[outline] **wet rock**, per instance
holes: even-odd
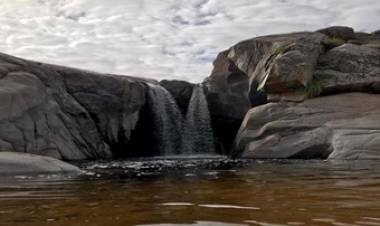
[[[309,99],[301,103],[293,103],[287,102],[275,103],[271,103],[251,109],[247,114],[236,138],[233,155],[238,157],[273,159],[289,158],[308,159],[312,158],[349,159],[380,159],[380,95],[359,93],[348,93],[324,97]]]
[[[83,172],[79,168],[75,166],[61,161],[50,157],[36,155],[24,153],[8,152],[0,152],[0,175],[4,176],[5,175],[31,174],[53,174],[62,173],[79,174]]]
[[[185,114],[191,97],[194,85],[194,84],[185,81],[173,80],[163,80],[159,82],[164,88],[168,90],[175,99],[182,113]]]
[[[129,151],[124,148],[130,140],[131,134],[139,118],[139,111],[145,103],[146,80],[122,76],[107,75],[57,66],[38,63],[20,59],[0,53],[0,71],[3,73],[0,82],[0,151],[6,151],[23,152],[51,156],[56,158],[68,160],[113,158],[113,152],[118,150]]]

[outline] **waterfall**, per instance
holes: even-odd
[[[192,95],[188,105],[185,124],[186,129],[185,134],[185,139],[187,148],[192,154],[196,153],[209,154],[213,154],[215,150],[214,149],[214,145],[213,134],[211,124],[210,115],[206,98],[204,92],[203,86],[197,84],[193,89]]]
[[[184,118],[181,113],[174,98],[172,96],[165,88],[159,85],[150,85],[149,92],[148,92],[154,123],[154,134],[159,150],[159,155],[183,155],[206,154],[213,154],[215,153],[213,136],[209,111],[207,102],[202,85],[195,85],[187,109],[186,117]]]
[[[182,147],[183,133],[183,118],[181,113],[174,99],[170,93],[166,89],[159,85],[151,85],[148,94],[151,101],[151,106],[153,115],[154,125],[154,136],[156,137],[159,150],[161,155],[175,155],[180,153]]]

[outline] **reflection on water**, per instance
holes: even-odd
[[[37,226],[46,225],[100,225],[104,226],[129,225],[214,225],[218,226],[249,225],[275,226],[280,225],[380,225],[380,164],[376,162],[352,162],[294,161],[288,162],[280,161],[264,162],[260,161],[224,160],[216,158],[206,160],[188,159],[183,160],[177,159],[166,160],[154,159],[144,161],[104,162],[82,163],[81,166],[88,171],[87,175],[74,178],[57,175],[36,175],[32,177],[20,175],[12,178],[2,178],[0,184],[0,225],[12,226],[17,225]]]

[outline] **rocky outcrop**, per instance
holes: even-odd
[[[211,108],[217,114],[237,119],[243,118],[248,109],[255,105],[259,105],[254,100],[255,95],[258,90],[264,89],[267,94],[276,98],[277,94],[281,93],[284,97],[288,93],[292,93],[295,89],[304,87],[313,79],[313,72],[322,49],[322,43],[325,37],[322,33],[304,32],[302,33],[295,33],[260,37],[241,42],[232,47],[228,50],[220,53],[214,63],[214,68],[212,73],[206,81],[208,88],[208,97]]]
[[[216,134],[224,134],[224,131],[232,131],[228,135],[221,138],[227,147],[232,140],[233,134],[236,134],[237,129],[235,125],[240,123],[246,113],[251,107],[266,103],[266,99],[259,91],[264,90],[268,97],[269,101],[284,99],[304,99],[305,93],[294,93],[294,89],[299,89],[305,87],[313,79],[313,72],[322,49],[322,43],[325,37],[322,33],[304,32],[302,33],[297,33],[278,35],[260,37],[244,41],[219,54],[217,58],[214,62],[214,68],[211,75],[205,82],[208,88],[208,99],[216,131]],[[231,120],[230,124],[223,125],[223,123]]]
[[[61,159],[69,160],[90,159],[103,159],[112,158],[114,152],[129,152],[125,147],[130,140],[131,134],[138,120],[140,109],[144,106],[146,89],[145,80],[123,76],[106,75],[63,67],[33,62],[1,54],[0,59],[0,151],[24,152],[50,156]]]
[[[349,159],[380,159],[380,95],[357,93],[349,93],[330,96],[315,98],[307,100],[302,103],[292,103],[288,102],[274,103],[267,104],[250,110],[247,114],[235,142],[233,155],[242,157],[271,159],[292,158],[308,159],[312,158]]]
[[[220,53],[214,63],[214,68],[209,78],[204,81],[208,88],[208,99],[213,120],[215,133],[223,143],[224,147],[228,150],[232,141],[230,137],[238,131],[236,125],[241,122],[246,112],[251,108],[269,102],[301,102],[307,99],[322,95],[329,95],[350,92],[360,92],[379,93],[379,75],[380,65],[379,36],[375,33],[371,34],[359,32],[355,32],[352,28],[337,26],[319,30],[315,32],[305,32],[275,35],[254,38],[239,43]]]
[[[34,155],[25,153],[7,152],[0,152],[0,176],[11,175],[26,175],[35,174],[33,175],[42,174],[81,174],[82,172],[79,168],[75,166],[61,161],[50,157]]]
[[[66,160],[97,159],[149,156],[159,153],[152,141],[156,140],[154,115],[160,115],[161,110],[176,103],[185,116],[194,88],[194,84],[181,81],[156,81],[123,76],[103,74],[34,62],[0,54],[0,151],[23,152],[49,156]],[[267,141],[275,144],[274,136],[267,139],[266,134],[273,132],[260,127],[272,123],[267,118],[276,121],[278,116],[271,118],[273,112],[280,111],[278,117],[287,116],[296,118],[300,115],[308,121],[307,115],[303,115],[297,112],[298,107],[303,109],[302,101],[306,104],[320,99],[319,96],[332,95],[350,92],[380,93],[380,37],[378,32],[371,33],[355,32],[351,27],[332,27],[312,32],[302,32],[258,37],[241,42],[220,53],[214,63],[214,68],[211,74],[203,83],[212,120],[212,125],[218,149],[223,153],[229,153],[238,130],[244,117],[249,109],[266,104],[251,111],[246,117],[246,121],[262,124],[252,130],[243,124],[238,135],[234,152],[236,156],[256,156],[256,147],[266,147]],[[302,146],[309,142],[305,136],[300,149],[280,156],[295,157],[304,155],[299,153],[314,153],[308,147],[314,150],[317,144],[332,145],[331,140],[315,141],[316,145]],[[330,122],[322,120],[309,136],[324,137],[325,124]],[[166,100],[157,111],[157,97],[153,91],[158,89]],[[316,152],[316,157],[332,156],[335,151],[328,146],[324,146],[328,151],[322,154]],[[280,143],[272,153],[282,153],[281,145],[286,150],[290,149],[286,143]],[[276,129],[276,134],[294,130],[285,126]],[[176,122],[175,116],[165,117],[165,122]],[[200,103],[204,103],[203,92],[197,92],[200,97]],[[347,97],[338,95],[341,101],[348,101]],[[344,115],[349,120],[357,120],[355,117]],[[338,115],[340,105],[333,111]],[[327,101],[340,102],[332,99],[322,99]],[[306,133],[301,125],[300,131]],[[325,114],[322,106],[321,115]],[[251,134],[262,134],[256,137]],[[263,135],[260,131],[266,131]]]

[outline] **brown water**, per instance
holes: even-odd
[[[0,179],[0,226],[22,225],[31,226],[56,225],[100,225],[104,226],[149,225],[253,225],[271,226],[282,225],[380,225],[380,163],[372,162],[261,162],[215,160],[188,160],[182,161],[176,160],[166,161],[156,160],[145,162],[137,161],[106,163],[89,163],[81,165],[89,171],[86,176],[75,177],[51,175],[47,177],[42,175],[30,177],[20,176]]]

